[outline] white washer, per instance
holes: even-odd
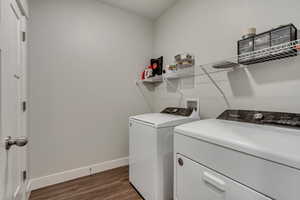
[[[280,200],[299,200],[300,194],[300,114],[266,112],[248,111],[238,111],[230,110],[225,112],[217,119],[204,120],[190,123],[176,127],[174,139],[175,172],[174,197],[175,200],[195,200],[200,199],[223,200],[269,200],[273,199]]]
[[[173,199],[173,127],[196,120],[190,117],[160,113],[150,113],[152,114],[147,114],[130,117],[129,121],[130,143],[129,153],[130,151],[129,162],[130,168],[129,172],[130,182],[145,200],[169,200]],[[177,110],[174,111],[178,114]]]

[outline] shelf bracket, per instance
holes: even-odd
[[[200,66],[202,70],[210,80],[212,83],[216,88],[219,92],[223,98],[226,104],[228,109],[231,109],[231,106],[228,99],[225,94],[223,90],[222,89],[212,77],[208,72],[203,66]]]

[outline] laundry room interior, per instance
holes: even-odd
[[[1,78],[0,113],[0,200],[202,200],[299,200],[300,189],[300,52],[300,0],[283,1],[277,0],[175,0],[0,0],[0,74]]]

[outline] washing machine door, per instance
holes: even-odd
[[[175,200],[271,200],[271,199],[255,191],[232,180],[205,167],[200,164],[193,161],[184,156],[177,154],[176,158],[175,179],[176,184],[175,187]]]

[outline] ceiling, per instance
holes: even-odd
[[[162,15],[164,11],[173,5],[177,0],[99,0],[101,1],[115,7],[118,7],[137,14],[151,19],[155,19]]]

